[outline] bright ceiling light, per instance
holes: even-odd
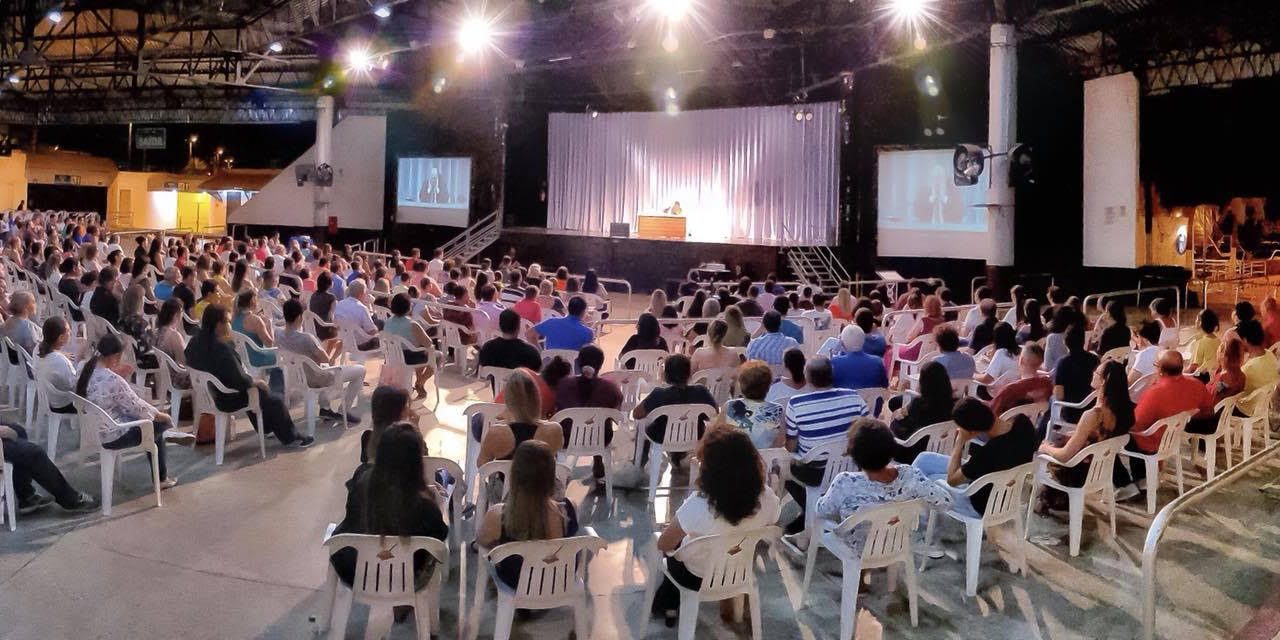
[[[669,21],[676,22],[680,20],[691,10],[692,0],[648,0],[648,4],[651,9]]]
[[[346,50],[345,57],[345,66],[348,71],[353,72],[368,72],[372,70],[374,66],[374,57],[369,50],[367,45],[352,45]]]
[[[936,21],[935,0],[889,0],[885,9],[894,25],[900,27],[908,27],[914,30],[924,23]]]
[[[63,19],[63,12],[59,9],[55,8],[48,11],[45,16],[49,21],[55,24],[60,23]]]
[[[490,20],[480,15],[470,15],[461,24],[458,34],[458,42],[465,54],[473,54],[493,46],[493,26]]]
[[[7,81],[11,84],[15,85],[20,84],[22,80],[20,76],[16,73],[12,73],[7,76]]]
[[[373,10],[373,14],[380,19],[387,19],[391,17],[392,11],[390,5],[384,3],[376,4]]]
[[[269,44],[268,48],[270,52],[277,53],[281,53],[284,49],[284,44],[279,41],[274,41]]]

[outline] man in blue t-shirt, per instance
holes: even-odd
[[[848,325],[842,334],[842,341],[846,349],[845,353],[831,358],[831,363],[835,387],[848,389],[881,388],[888,386],[887,376],[882,359],[864,352],[865,332],[856,325]]]
[[[566,349],[577,351],[582,347],[593,342],[594,338],[594,332],[582,323],[582,318],[586,311],[587,304],[584,299],[575,295],[569,302],[567,307],[568,315],[562,318],[551,318],[543,321],[532,328],[530,337],[535,340],[540,338],[544,340],[544,349]]]
[[[773,309],[779,313],[783,319],[781,325],[781,333],[793,339],[799,344],[803,344],[804,340],[804,336],[803,329],[796,323],[787,319],[787,315],[790,310],[790,300],[785,296],[780,295],[773,301]]]

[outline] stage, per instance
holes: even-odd
[[[724,263],[730,271],[740,266],[744,274],[760,280],[769,273],[779,271],[784,262],[777,246],[651,239],[632,237],[612,237],[536,227],[503,227],[500,238],[483,254],[496,260],[511,246],[516,247],[518,260],[525,265],[535,262],[540,264],[544,272],[553,272],[558,266],[567,266],[572,273],[584,273],[587,268],[594,268],[600,276],[627,279],[639,293],[666,286],[669,281],[682,281],[690,270],[705,262]]]

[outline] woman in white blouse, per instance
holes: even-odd
[[[37,348],[37,357],[34,363],[35,374],[38,380],[49,382],[50,390],[48,402],[54,413],[71,414],[76,412],[69,394],[74,390],[76,379],[75,369],[69,357],[63,352],[70,340],[70,332],[68,322],[61,316],[54,316],[47,319],[42,326],[42,339]]]
[[[978,376],[978,380],[987,386],[993,395],[999,388],[1008,383],[1020,378],[1018,360],[1019,348],[1016,338],[1016,331],[1008,324],[1000,322],[993,331],[993,352],[989,363],[984,373]]]
[[[101,408],[118,424],[146,419],[153,423],[158,455],[157,460],[162,489],[177,485],[177,480],[168,477],[164,444],[168,440],[192,442],[195,436],[189,434],[175,434],[167,439],[164,431],[173,425],[171,419],[138,396],[131,385],[121,376],[131,374],[130,368],[121,361],[123,344],[119,337],[109,333],[99,340],[96,355],[86,362],[77,382],[76,392]],[[122,449],[140,445],[142,434],[139,426],[121,428],[114,424],[100,424],[98,435],[105,449]]]
[[[183,304],[178,298],[170,298],[162,304],[156,319],[156,325],[153,347],[168,355],[177,364],[186,367],[185,351],[186,341],[183,323]],[[180,388],[185,389],[190,387],[188,372],[176,372],[173,380],[174,384]]]

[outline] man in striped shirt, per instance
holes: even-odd
[[[836,440],[848,439],[850,426],[855,419],[869,414],[866,404],[855,390],[833,387],[833,374],[830,360],[822,355],[809,360],[805,368],[806,379],[815,391],[794,396],[788,400],[784,408],[786,431],[786,447],[800,459],[812,448]],[[791,465],[792,479],[785,484],[788,491],[802,509],[800,515],[786,527],[787,533],[794,535],[804,531],[805,519],[804,511],[806,487],[819,487],[825,470],[825,459],[803,464],[793,461]]]

